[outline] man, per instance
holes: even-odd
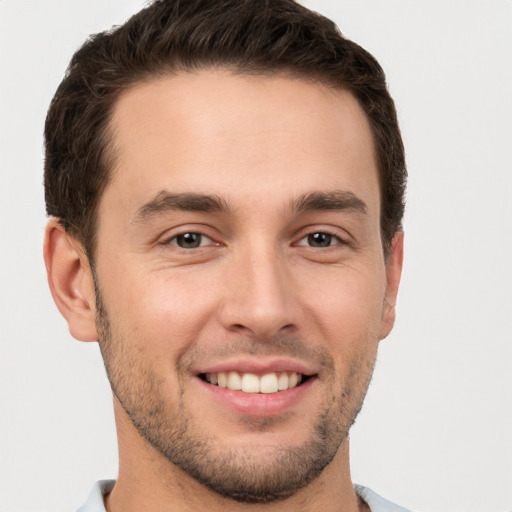
[[[261,2],[253,0],[157,0],[118,29],[91,37],[75,55],[50,107],[46,124],[45,192],[49,216],[44,251],[51,292],[75,339],[99,342],[114,397],[120,463],[118,481],[99,482],[81,511],[326,510],[403,510],[364,488],[351,484],[347,435],[360,409],[371,378],[379,341],[391,332],[402,263],[403,239],[401,225],[406,174],[403,148],[395,112],[380,65],[366,51],[341,36],[332,22],[289,0]]]

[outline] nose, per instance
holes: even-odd
[[[220,320],[224,328],[229,331],[234,331],[262,339],[270,338],[285,331],[289,333],[295,330],[298,323],[299,309],[294,298],[294,288],[289,269],[283,258],[274,250],[248,250],[236,256],[227,267],[225,278],[224,298],[219,311]]]

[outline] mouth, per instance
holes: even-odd
[[[259,375],[247,372],[242,373],[237,371],[223,371],[215,373],[205,373],[199,374],[199,378],[205,382],[214,386],[235,391],[241,391],[248,394],[269,394],[283,392],[297,387],[303,384],[313,376],[295,372],[272,372]]]

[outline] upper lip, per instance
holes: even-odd
[[[269,373],[290,372],[294,372],[306,375],[315,375],[319,370],[310,364],[285,357],[280,357],[264,358],[260,357],[256,358],[247,356],[249,357],[239,357],[206,364],[197,368],[194,373],[198,374],[215,373],[234,371],[241,373],[253,373],[257,375],[264,375]]]

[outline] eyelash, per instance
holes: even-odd
[[[294,245],[301,246],[306,246],[315,249],[328,249],[340,245],[347,245],[347,242],[339,236],[328,231],[323,230],[319,230],[308,233],[299,239],[299,241]],[[188,231],[186,232],[177,234],[163,242],[164,245],[173,245],[179,248],[179,249],[187,251],[200,248],[209,245],[214,240],[206,234],[196,231]],[[179,245],[179,240],[190,236],[197,238],[188,242],[193,246],[185,247]],[[325,238],[318,241],[319,244],[323,243],[326,237],[328,244],[324,246],[320,245],[315,246],[313,238],[321,234]],[[219,243],[213,245],[221,245]],[[199,245],[194,245],[195,242]],[[302,243],[304,241],[307,243]]]
[[[328,231],[322,230],[317,230],[309,233],[302,237],[296,245],[302,246],[306,246],[315,249],[317,248],[322,249],[326,249],[334,247],[338,245],[347,245],[347,242],[339,236],[335,234]],[[327,238],[329,242],[327,246],[315,246],[311,244],[313,237],[318,236],[316,235],[321,235]],[[300,242],[307,241],[307,243],[303,244]],[[334,242],[336,243],[329,243]]]
[[[205,239],[213,242],[212,238],[205,234],[200,232],[194,231],[185,231],[187,232],[177,234],[170,238],[164,241],[164,245],[174,245],[183,250],[190,250],[199,248],[204,247],[203,242]],[[200,238],[199,245],[191,247],[181,247],[178,243],[178,239],[183,238],[188,236],[193,235]]]

